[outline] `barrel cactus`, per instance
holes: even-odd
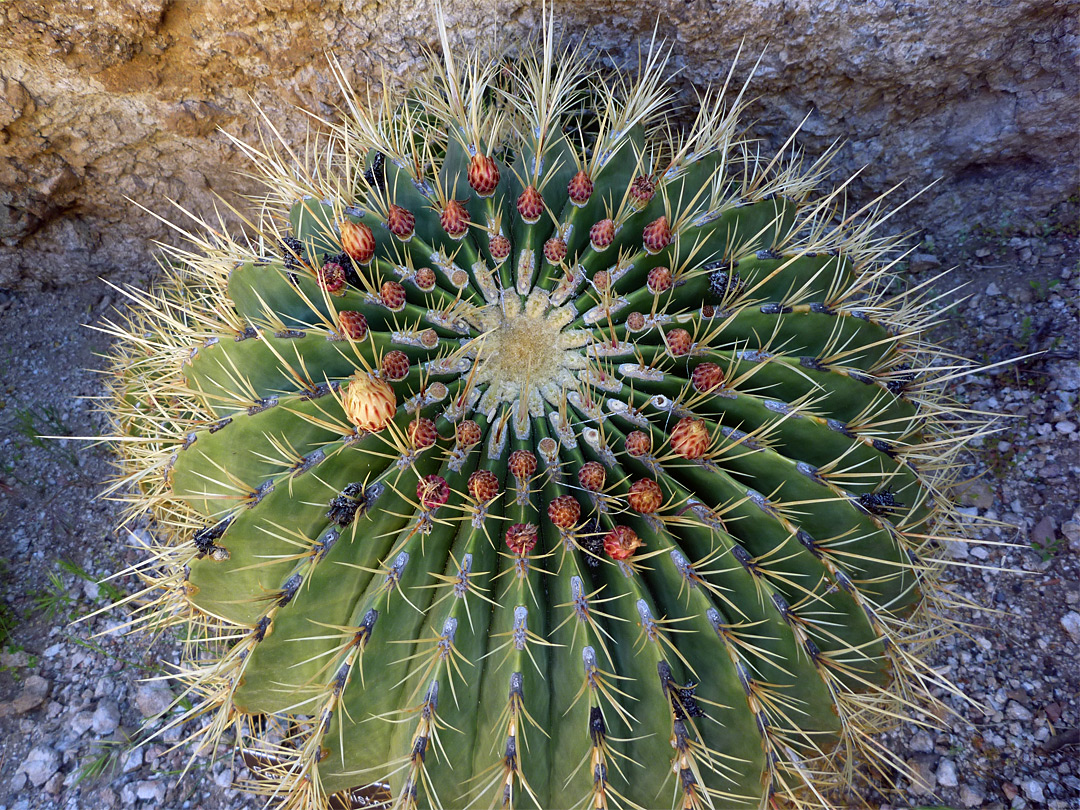
[[[183,628],[189,656],[176,674],[193,706],[173,723],[208,713],[195,748],[234,739],[253,775],[249,787],[292,809],[358,806],[729,807],[827,803],[871,761],[886,782],[897,772],[873,734],[949,686],[919,656],[941,630],[938,541],[959,531],[950,500],[957,449],[973,426],[943,391],[954,363],[924,337],[936,314],[928,295],[893,286],[899,243],[883,233],[879,204],[848,211],[842,191],[819,192],[830,159],[804,160],[790,143],[769,159],[739,126],[746,86],[704,95],[689,127],[674,127],[666,59],[652,47],[634,80],[606,70],[547,36],[512,59],[456,55],[444,44],[426,79],[398,98],[360,99],[342,82],[346,105],[302,154],[281,141],[242,146],[266,180],[267,196],[242,239],[215,225],[192,229],[193,250],[173,249],[165,280],[117,321],[111,408],[122,470],[116,485],[136,514],[151,514],[154,547],[140,570],[148,584],[135,623]]]

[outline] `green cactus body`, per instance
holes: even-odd
[[[335,158],[296,166],[287,150],[247,148],[264,170],[270,193],[257,244],[207,236],[166,286],[139,299],[119,346],[113,410],[135,509],[154,513],[161,543],[144,571],[157,597],[154,623],[186,622],[199,655],[178,675],[214,714],[209,736],[234,728],[261,790],[296,808],[384,802],[406,806],[759,807],[775,796],[816,803],[853,758],[875,753],[870,734],[943,682],[916,659],[928,639],[927,604],[939,598],[931,542],[950,531],[952,455],[968,427],[949,407],[930,366],[940,353],[921,337],[932,315],[920,295],[888,292],[895,243],[879,235],[877,207],[846,216],[840,194],[815,195],[826,160],[804,167],[798,157],[764,163],[737,130],[742,94],[726,107],[710,95],[688,135],[675,139],[664,125],[663,60],[651,53],[639,82],[607,85],[574,54],[556,55],[549,40],[513,66],[447,57],[405,103],[369,110],[357,102],[320,145]]]

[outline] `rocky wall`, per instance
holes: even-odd
[[[301,143],[310,120],[300,109],[331,117],[339,95],[326,67],[326,52],[333,51],[357,87],[379,78],[382,68],[405,80],[423,67],[422,48],[436,45],[431,0],[318,2],[201,0],[8,0],[0,12],[0,288],[64,285],[99,277],[135,280],[153,273],[153,239],[177,243],[180,237],[138,206],[181,220],[168,202],[209,215],[218,196],[234,205],[256,189],[243,175],[246,160],[222,132],[247,140],[256,137],[256,105],[285,136]],[[753,85],[755,132],[774,148],[812,110],[798,141],[814,156],[839,138],[846,143],[836,162],[838,178],[865,167],[852,189],[861,203],[904,181],[897,200],[936,179],[941,181],[897,218],[898,225],[927,229],[941,241],[987,221],[1030,227],[1077,190],[1077,3],[1066,0],[899,2],[880,0],[673,0],[556,3],[557,26],[572,39],[589,33],[591,45],[620,65],[631,67],[654,30],[671,44],[683,95],[722,81],[741,43],[745,57],[735,71],[740,81],[764,49]],[[539,3],[446,0],[446,13],[453,35],[469,45],[512,42],[539,30]]]

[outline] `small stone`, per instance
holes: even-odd
[[[949,759],[944,759],[938,764],[937,775],[938,784],[944,787],[956,787],[958,783],[957,769],[955,763]]]
[[[215,784],[222,788],[227,788],[231,786],[233,782],[233,771],[227,768],[224,769],[214,777]]]
[[[139,686],[135,698],[136,705],[144,718],[154,717],[167,711],[173,700],[173,696],[168,687],[161,683],[144,683]]]
[[[60,773],[56,773],[47,781],[44,787],[44,791],[49,794],[54,795],[58,794],[63,786],[63,775]]]
[[[94,800],[92,806],[101,810],[112,810],[117,807],[118,798],[114,790],[108,787],[104,787],[92,794]]]
[[[933,756],[923,755],[911,759],[907,761],[910,772],[911,785],[909,787],[910,792],[920,796],[930,795],[934,792],[937,782],[936,775],[932,767]]]
[[[932,753],[934,750],[934,741],[930,734],[924,730],[919,730],[913,736],[910,741],[908,746],[911,751],[922,753]]]
[[[0,667],[13,669],[27,666],[29,661],[28,653],[24,650],[10,651],[6,650],[0,651]]]
[[[34,787],[41,787],[58,771],[60,763],[58,753],[47,747],[39,746],[32,749],[25,760],[21,764],[15,773],[24,773]]]
[[[960,494],[960,500],[962,504],[969,506],[975,506],[983,510],[988,509],[994,505],[994,489],[988,481],[982,479],[975,481]]]
[[[108,735],[113,733],[119,725],[120,719],[120,713],[117,704],[111,700],[102,700],[93,714],[92,721],[92,727],[95,733],[100,736]]]
[[[76,738],[80,737],[88,731],[93,725],[94,712],[88,711],[82,711],[75,714],[73,718],[68,722],[67,726],[68,730],[72,732]]]
[[[1075,552],[1080,552],[1080,522],[1073,520],[1063,523],[1061,529],[1062,533],[1068,541],[1070,549]]]
[[[1033,715],[1031,711],[1014,700],[1010,700],[1007,706],[1005,713],[1008,718],[1020,721],[1027,721],[1031,720]]]
[[[948,556],[953,559],[960,560],[968,558],[969,554],[968,547],[968,542],[964,540],[958,540],[947,538],[943,539],[945,550]]]
[[[1027,798],[1033,802],[1042,803],[1045,801],[1042,783],[1034,779],[1028,779],[1022,782],[1020,786]]]
[[[166,787],[163,782],[146,780],[137,783],[135,789],[136,797],[142,800],[154,800],[159,803],[164,800],[166,792]]]
[[[1059,432],[1065,434],[1073,434],[1076,430],[1076,425],[1074,422],[1067,420],[1063,420],[1055,423],[1055,429]]]
[[[49,691],[50,684],[46,679],[38,675],[31,675],[25,681],[19,694],[12,702],[14,710],[20,714],[25,713],[40,706],[44,701]]]
[[[909,267],[912,272],[920,272],[934,269],[940,267],[941,262],[936,255],[928,253],[913,253],[909,259]]]
[[[1001,291],[999,287],[992,281],[987,287],[985,292],[987,296],[997,296],[1001,295]]]
[[[966,807],[972,808],[981,806],[985,798],[985,794],[980,790],[966,785],[960,786],[959,795],[961,803]]]
[[[975,546],[969,549],[970,555],[980,560],[986,560],[989,556],[989,552],[984,546]]]
[[[1056,524],[1054,520],[1051,516],[1047,515],[1040,519],[1033,528],[1030,535],[1031,541],[1045,547],[1051,544],[1056,534]]]
[[[128,773],[141,767],[144,761],[143,750],[141,747],[124,753],[121,759],[121,768],[124,773]]]
[[[1070,611],[1061,618],[1060,623],[1069,635],[1073,642],[1080,644],[1080,614],[1075,611]]]
[[[1007,781],[1002,783],[1002,791],[1008,800],[1012,801],[1014,799],[1019,795],[1019,789],[1012,783]]]

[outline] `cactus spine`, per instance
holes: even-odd
[[[950,499],[957,449],[980,428],[945,397],[942,352],[924,339],[935,313],[924,291],[892,291],[897,242],[881,234],[879,203],[847,212],[842,191],[817,194],[830,156],[808,164],[787,143],[781,157],[764,161],[738,128],[746,89],[705,96],[690,131],[676,136],[663,117],[671,98],[661,49],[650,49],[637,80],[603,78],[577,51],[559,51],[550,36],[513,64],[454,54],[442,29],[444,51],[430,77],[399,101],[364,104],[346,88],[346,113],[303,159],[284,144],[241,145],[265,174],[268,196],[254,242],[231,239],[220,228],[188,234],[196,246],[156,291],[137,293],[116,349],[111,406],[132,515],[151,512],[159,543],[141,570],[155,599],[136,618],[191,628],[191,659],[178,674],[200,713],[212,712],[202,744],[233,729],[260,790],[293,809],[380,802],[401,806],[758,807],[783,799],[817,806],[860,759],[893,766],[871,735],[948,684],[918,659],[942,629],[935,541],[958,532]]]

